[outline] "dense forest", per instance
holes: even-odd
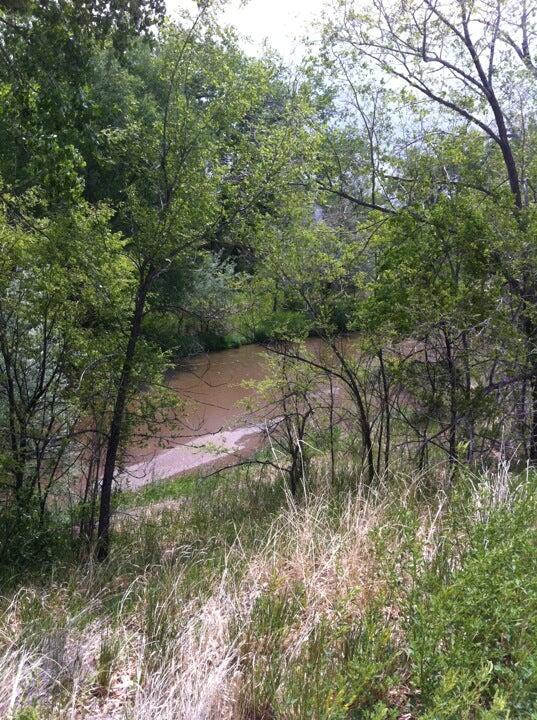
[[[191,720],[502,719],[537,717],[537,183],[537,3],[533,0],[328,0],[298,62],[287,62],[268,47],[253,56],[225,18],[225,2],[197,1],[191,9],[169,14],[162,0],[0,0],[0,715],[17,720],[56,718],[157,718]],[[255,444],[237,454],[216,450],[220,462],[131,487],[129,473],[138,448],[194,445],[188,397],[171,384],[172,374],[220,351],[254,344],[263,357],[263,375],[244,381]]]

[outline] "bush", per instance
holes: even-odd
[[[511,507],[501,506],[494,508],[480,521],[461,524],[460,519],[466,513],[462,503],[452,509],[449,524],[444,530],[445,541],[433,565],[418,576],[415,587],[408,597],[407,618],[408,647],[412,684],[419,692],[421,715],[424,719],[534,717],[537,710],[537,531],[535,525],[535,499],[532,493],[526,493]]]
[[[14,582],[20,574],[26,576],[34,571],[40,572],[50,563],[57,563],[73,556],[73,541],[70,523],[64,514],[47,512],[42,515],[37,503],[31,503],[23,508],[13,505],[4,507],[0,512],[0,585],[4,586],[10,582]]]
[[[235,348],[239,347],[248,343],[248,339],[244,335],[230,333],[228,334],[219,334],[210,332],[198,333],[197,339],[200,345],[205,351],[217,351]]]
[[[83,693],[77,709],[82,717],[94,717],[97,706],[108,704],[133,718],[157,717],[169,701],[169,718],[220,717],[295,720],[501,720],[537,717],[537,492],[534,479],[504,487],[485,478],[477,489],[462,473],[448,496],[415,493],[396,478],[365,496],[356,492],[315,495],[315,483],[307,497],[286,506],[283,484],[241,469],[207,481],[171,482],[139,496],[146,502],[174,499],[168,507],[135,513],[118,524],[109,563],[46,573],[35,587],[28,586],[5,601],[3,637],[10,638],[14,627],[18,644],[8,643],[0,660],[0,710],[10,699],[23,660],[28,670],[18,690],[18,709],[37,701],[43,717],[59,718],[73,706],[70,698],[35,693],[35,687],[50,681],[52,649],[63,689],[74,674]],[[54,543],[53,537],[35,534],[33,542]],[[71,660],[78,652],[89,661],[77,666]],[[134,497],[123,497],[134,511]]]
[[[304,313],[299,311],[285,310],[281,310],[272,313],[255,331],[255,340],[259,342],[264,342],[273,339],[287,339],[304,338],[308,336],[311,328],[311,323]]]

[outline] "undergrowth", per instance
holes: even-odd
[[[106,564],[53,565],[2,598],[0,629],[0,716],[31,720],[63,717],[206,720],[327,720],[368,719],[431,720],[527,718],[537,717],[537,488],[534,475],[510,476],[503,470],[479,478],[464,472],[448,489],[434,477],[396,478],[371,490],[331,491],[318,468],[306,493],[296,502],[286,496],[282,479],[238,471],[205,485],[188,481],[181,496],[178,483],[125,500],[116,517],[113,555]]]

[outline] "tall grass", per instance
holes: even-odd
[[[107,564],[51,568],[43,577],[3,599],[0,627],[0,716],[16,718],[107,718],[190,720],[314,720],[356,718],[530,718],[537,712],[537,490],[533,476],[512,477],[501,467],[496,474],[479,477],[464,474],[450,490],[431,491],[433,478],[396,478],[370,492],[330,492],[320,472],[306,495],[298,503],[286,496],[278,480],[241,474],[174,503],[160,503],[153,510],[127,509],[116,523],[115,551]]]

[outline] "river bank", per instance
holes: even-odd
[[[271,413],[261,410],[255,412],[245,408],[249,401],[254,401],[259,383],[266,378],[268,372],[267,361],[270,352],[262,345],[252,344],[226,350],[206,353],[182,362],[181,366],[167,375],[166,384],[185,403],[184,412],[179,422],[162,422],[157,434],[145,440],[143,446],[133,445],[129,450],[125,470],[119,477],[123,484],[134,489],[149,483],[203,469],[218,468],[235,463],[249,456],[262,445],[265,427]],[[306,342],[307,348],[317,354],[322,354],[323,342],[320,338],[309,338]]]
[[[235,348],[207,353],[182,361],[181,366],[167,375],[166,384],[185,404],[183,415],[178,423],[162,423],[157,434],[146,441],[142,447],[134,445],[129,449],[126,469],[120,476],[122,483],[133,489],[152,482],[187,473],[203,468],[215,468],[234,463],[252,453],[260,446],[263,430],[263,418],[245,409],[244,402],[256,395],[255,383],[266,377],[266,351],[261,345],[251,344]]]

